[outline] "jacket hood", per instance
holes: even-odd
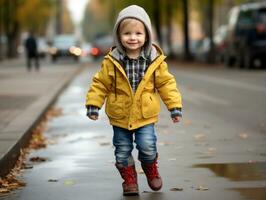
[[[148,37],[144,47],[145,54],[146,56],[150,55],[152,44],[152,28],[150,19],[148,15],[145,10],[141,7],[136,5],[133,5],[129,6],[120,11],[120,12],[118,15],[113,31],[114,43],[120,53],[126,54],[123,47],[118,37],[117,31],[118,32],[119,25],[124,19],[129,18],[134,18],[142,22],[144,25],[146,29]]]

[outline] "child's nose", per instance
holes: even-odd
[[[131,39],[136,39],[136,35],[135,34],[131,34],[130,40]]]

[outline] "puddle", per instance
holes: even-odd
[[[233,181],[257,181],[266,180],[266,162],[259,162],[257,163],[233,163],[213,164],[201,164],[193,165],[194,168],[206,168],[210,170],[215,173],[216,176],[227,178]],[[265,188],[264,191],[265,193]]]
[[[265,200],[266,188],[232,188],[234,189],[229,189],[231,190],[239,192],[241,195],[247,199],[258,200]]]

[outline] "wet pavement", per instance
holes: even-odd
[[[247,78],[248,72],[243,72],[237,82],[235,78],[240,76],[237,72],[226,69],[195,69],[173,68],[172,72],[177,78],[184,97],[184,116],[181,124],[173,124],[163,104],[159,122],[156,126],[158,134],[159,164],[159,170],[163,179],[163,187],[161,191],[155,193],[149,189],[144,175],[141,171],[140,163],[136,161],[139,181],[140,195],[132,197],[123,197],[121,185],[122,180],[114,166],[114,159],[112,143],[112,129],[105,114],[103,108],[100,112],[100,119],[96,122],[88,119],[85,115],[84,103],[86,91],[92,76],[97,70],[96,63],[85,69],[81,74],[77,76],[56,102],[55,107],[63,110],[61,115],[54,118],[48,122],[47,128],[44,134],[50,143],[47,148],[31,152],[26,162],[34,167],[23,171],[21,179],[27,183],[26,187],[17,190],[6,196],[0,197],[0,200],[52,200],[56,199],[69,200],[76,199],[80,200],[91,199],[111,200],[126,199],[159,200],[172,200],[176,199],[189,200],[195,199],[200,200],[242,200],[247,199],[264,200],[266,192],[266,150],[265,113],[265,102],[261,102],[261,97],[266,97],[266,93],[261,85],[256,85],[255,78],[259,84],[266,76],[265,72],[255,72]],[[249,122],[243,115],[243,108],[257,111],[261,106],[261,112]],[[248,100],[243,99],[240,103],[236,103],[247,93],[253,96],[254,103],[249,108],[241,106]],[[33,157],[42,157],[47,161],[38,163],[29,161]],[[217,76],[219,73],[219,79],[208,79],[209,75]],[[208,85],[208,90],[204,86],[209,82],[213,83]],[[135,149],[133,153],[137,158],[137,153]],[[262,91],[256,96],[258,90]],[[244,85],[249,82],[249,87]],[[219,98],[220,94],[225,98]]]

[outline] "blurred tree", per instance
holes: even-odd
[[[55,3],[55,30],[56,34],[61,34],[62,32],[62,15],[63,5],[63,1],[61,0],[56,0]]]
[[[69,9],[67,7],[67,1],[65,0],[56,0],[55,5],[55,15],[56,23],[55,21],[56,30],[56,34],[61,34],[74,33],[75,29],[75,26],[71,17]]]
[[[15,57],[17,54],[17,50],[16,52],[18,41],[19,31],[20,27],[16,13],[17,13],[20,3],[21,5],[21,0],[15,0],[11,1],[7,0],[2,0],[1,3],[2,10],[3,30],[2,30],[5,35],[6,35],[7,41],[7,49],[6,56],[9,57]]]
[[[45,31],[46,25],[52,13],[52,0],[48,0],[44,1],[40,0],[1,0],[1,10],[2,16],[1,18],[3,21],[1,33],[6,35],[7,39],[7,57],[17,57],[17,47],[20,42],[20,38],[19,38],[21,30],[30,30],[34,31],[38,33],[42,33]]]
[[[51,17],[54,11],[54,4],[53,0],[44,0],[46,1],[40,0],[19,0],[21,3],[17,10],[15,14],[18,21],[21,26],[21,28],[27,30],[31,30],[39,34],[44,35],[47,27],[48,22],[50,21],[50,17]]]
[[[228,10],[231,6],[236,5],[247,2],[247,0],[200,0],[198,1],[197,1],[193,4],[195,9],[199,9],[198,10],[201,14],[202,27],[204,31],[205,37],[209,38],[210,42],[210,46],[207,58],[207,62],[210,63],[214,63],[215,61],[215,51],[213,39],[214,33],[214,25],[213,25],[215,20],[214,11],[215,7],[218,7],[226,3],[229,4]],[[223,16],[225,17],[224,14],[223,12]]]
[[[111,12],[112,10],[108,8],[108,2],[104,0],[90,0],[90,1],[87,5],[86,10],[85,8],[84,18],[82,22],[82,26],[83,34],[86,40],[91,41],[96,37],[100,35],[109,34],[110,34],[111,30],[111,25],[110,20]]]
[[[182,23],[182,19],[180,13],[181,13],[182,5],[180,1],[176,1],[168,0],[167,1],[163,1],[162,5],[163,9],[163,13],[164,23],[166,27],[166,44],[168,48],[168,56],[171,57],[175,57],[175,55],[173,51],[173,35],[179,33],[173,32],[173,23],[177,24],[181,24]]]
[[[182,0],[183,10],[183,33],[184,37],[183,48],[184,46],[183,53],[183,58],[188,61],[189,60],[191,59],[191,55],[189,47],[189,26],[188,28],[189,20],[189,7],[188,3],[189,4],[188,0]]]
[[[162,25],[161,18],[160,0],[155,0],[154,4],[152,5],[154,5],[153,12],[154,23],[157,37],[157,39],[160,45],[162,46],[162,36],[161,29]]]
[[[0,62],[3,58],[3,7],[4,9],[3,4],[3,0],[0,0]]]
[[[2,25],[0,30],[2,34],[6,35],[7,39],[7,57],[13,57],[17,56],[17,47],[20,42],[20,35],[21,31],[32,31],[39,35],[45,35],[47,28],[48,24],[55,13],[56,1],[54,0],[0,0],[0,7],[1,5],[0,14],[0,25]],[[62,0],[62,15],[61,20],[63,33],[74,33],[74,26],[72,21],[70,17],[70,14],[66,6],[66,1]]]
[[[64,0],[63,3],[62,8],[63,6],[62,13],[62,33],[74,33],[75,30],[75,26],[71,17],[71,15],[69,9],[67,8],[67,4],[66,0]]]

